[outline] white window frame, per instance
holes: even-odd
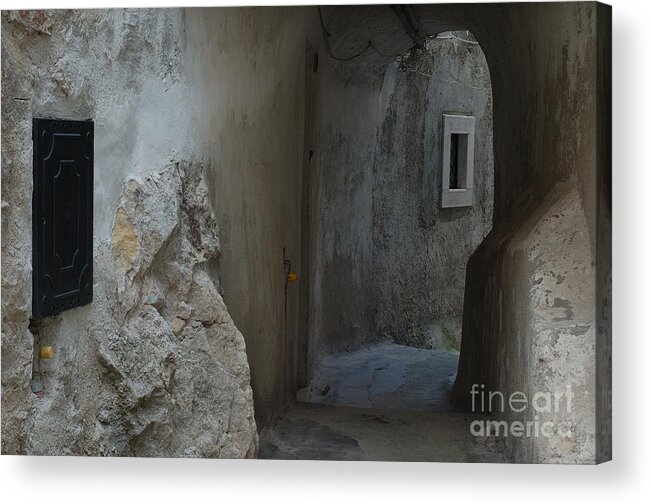
[[[474,176],[474,144],[475,120],[474,116],[443,114],[443,152],[441,198],[441,208],[472,207],[474,200],[473,182]],[[458,156],[458,176],[460,188],[450,188],[450,153],[452,138],[452,134],[465,135],[466,137],[460,144]]]

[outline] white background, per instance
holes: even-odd
[[[614,375],[613,379],[614,461],[598,466],[553,466],[472,464],[244,461],[0,456],[0,496],[3,502],[176,502],[253,502],[354,503],[463,502],[473,500],[480,502],[574,503],[593,502],[651,502],[651,373],[651,279],[649,274],[651,262],[651,165],[648,154],[651,147],[651,129],[649,125],[651,86],[651,1],[613,0],[613,195],[614,215],[613,238],[614,322],[613,333]],[[203,0],[140,0],[107,5],[107,1],[18,1],[2,2],[2,8],[89,7],[213,5],[229,3]],[[238,2],[234,5],[261,5],[261,1]],[[281,4],[303,4],[308,2],[285,1]]]

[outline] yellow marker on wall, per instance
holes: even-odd
[[[52,346],[44,346],[40,348],[40,358],[43,359],[50,359],[54,357],[54,350]]]
[[[288,281],[294,283],[297,281],[298,277],[297,273],[295,272],[289,272],[287,277]]]

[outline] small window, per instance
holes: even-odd
[[[462,207],[473,206],[474,128],[475,118],[471,116],[453,115],[444,114],[443,119],[443,163],[442,192],[441,204],[443,208]]]

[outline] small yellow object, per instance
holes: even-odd
[[[297,273],[295,272],[289,272],[287,277],[288,281],[293,283],[297,281],[298,277]]]
[[[44,346],[40,348],[40,358],[43,359],[49,359],[53,358],[54,354],[54,350],[52,346]]]

